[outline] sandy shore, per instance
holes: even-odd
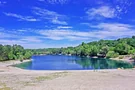
[[[115,60],[119,60],[129,62],[131,63],[135,61],[131,58],[134,56],[130,55],[122,55],[120,56],[115,58],[111,58],[109,59]],[[120,57],[124,57],[122,59],[118,58]]]
[[[25,70],[9,66],[9,65],[17,63],[21,63],[19,62],[13,61],[15,62],[10,62],[0,63],[0,90],[135,90],[134,84],[135,82],[135,71],[134,69],[126,70],[109,70],[91,71],[87,70],[83,71],[82,70],[78,71],[35,71]]]

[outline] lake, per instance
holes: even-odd
[[[30,70],[86,70],[103,69],[109,69],[126,68],[133,68],[133,65],[126,62],[121,61],[117,61],[108,59],[98,58],[94,58],[82,57],[74,56],[58,55],[45,55],[41,56],[32,56],[31,60],[33,61],[27,62],[20,64],[14,65],[17,67]]]

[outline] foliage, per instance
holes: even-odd
[[[17,45],[12,45],[14,46],[8,45],[0,45],[0,61],[11,60],[21,60],[22,61],[24,59],[29,59],[32,55],[33,54],[31,50],[27,50],[22,47],[23,46]]]
[[[119,54],[113,51],[109,51],[106,56],[108,58],[115,58],[119,56]]]
[[[125,57],[123,56],[119,56],[119,59],[123,59]]]
[[[109,51],[109,47],[107,46],[103,46],[100,50],[100,52],[99,52],[102,56],[106,56],[106,55],[108,52]]]
[[[132,55],[132,59],[135,60],[135,54],[133,57]]]
[[[129,44],[124,43],[120,43],[118,44],[117,44],[115,48],[115,52],[117,52],[121,55],[124,55],[129,54],[129,53],[131,46],[127,45]]]
[[[59,48],[52,48],[36,49],[24,49],[22,46],[18,45],[12,45],[14,46],[8,45],[0,45],[0,61],[5,60],[17,60],[17,59],[21,60],[30,58],[33,55],[50,54],[60,54],[69,55],[86,56],[91,56],[89,57],[98,56],[105,57],[109,58],[116,57],[119,55],[135,54],[135,36],[132,36],[132,38],[123,38],[115,40],[103,40],[95,41],[87,43],[81,42],[83,43],[75,47],[71,47],[63,48],[65,47]]]
[[[103,40],[95,41],[87,43],[84,43],[84,42],[81,44],[75,47],[59,48],[54,48],[42,49],[41,53],[43,50],[45,54],[60,54],[71,55],[86,56],[101,56],[110,58],[115,57],[119,56],[117,55],[122,55],[135,54],[135,36],[131,37],[133,38],[123,38],[115,40]]]

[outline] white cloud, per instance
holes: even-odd
[[[61,29],[70,29],[74,27],[69,26],[59,26],[56,28]]]
[[[21,45],[24,44],[35,43],[39,43],[43,42],[41,38],[43,37],[38,36],[34,36],[28,35],[30,36],[24,35],[23,36],[21,32],[23,31],[17,30],[13,31],[15,30],[8,30],[1,27],[0,28],[0,44],[11,44],[9,45],[17,44]],[[26,30],[24,33],[26,34],[30,32]]]
[[[98,35],[100,39],[108,39],[112,38],[116,39],[114,38],[128,37],[133,36],[135,33],[134,27],[135,29],[135,27],[132,26],[128,24],[113,23],[100,23],[100,24],[93,26],[89,25],[92,27],[97,29],[97,31],[94,31],[93,34],[95,33],[95,35]]]
[[[0,1],[0,6],[6,4],[8,2],[4,1]]]
[[[22,44],[27,43],[19,40],[12,40],[4,39],[0,39],[0,44],[8,45],[6,44],[10,45],[17,44]]]
[[[102,19],[102,17],[107,18],[116,18],[121,19],[121,15],[128,13],[132,8],[130,7],[133,7],[134,3],[133,5],[133,1],[129,0],[115,0],[112,2],[108,1],[110,0],[104,0],[106,1],[102,0],[100,6],[98,5],[100,7],[94,8],[96,7],[92,8],[91,8],[85,12],[88,14],[89,19]],[[101,1],[99,0],[98,0],[94,2],[96,2],[97,3]]]
[[[16,31],[23,32],[27,32],[27,30],[23,29],[18,30]]]
[[[31,16],[24,16],[12,13],[8,13],[4,12],[5,15],[8,16],[14,17],[20,19],[18,20],[29,21],[33,21],[31,22],[35,21],[39,21]]]
[[[115,12],[116,12],[115,9],[108,6],[102,6],[98,8],[93,8],[89,9],[86,13],[87,13],[89,18],[92,19],[98,16],[104,17],[107,18],[113,18],[117,16]]]
[[[25,37],[19,40],[22,40],[20,41],[31,42],[35,42],[38,43],[43,41],[38,37],[34,36],[36,37],[32,36],[29,36]]]
[[[18,39],[11,39],[11,38],[9,39],[4,38],[2,39],[0,38],[0,44],[3,44],[3,45],[13,45],[13,44],[23,45],[26,48],[27,47],[27,48],[33,48],[31,46],[35,45],[35,48],[40,48],[39,46],[40,46],[40,44],[43,44],[42,40],[40,40],[39,38],[36,38],[36,37],[31,37],[31,36],[28,36],[28,37],[23,37],[23,38],[22,37]],[[26,46],[27,44],[28,46]],[[30,45],[32,45],[30,46]],[[12,36],[13,37],[13,36]],[[40,43],[40,44],[39,43]],[[36,44],[36,45],[35,45]],[[25,45],[25,46],[24,45]],[[29,46],[29,47],[28,46]]]
[[[97,25],[91,25],[89,26],[96,29],[94,30],[91,29],[90,31],[79,31],[67,29],[63,30],[59,29],[49,30],[39,30],[39,34],[46,36],[44,37],[46,38],[54,40],[71,40],[69,41],[74,40],[90,40],[94,39],[98,40],[103,39],[115,39],[123,37],[130,37],[134,35],[135,33],[134,27],[135,29],[135,27],[132,26],[127,24],[113,23],[101,23]]]
[[[48,3],[53,4],[65,4],[69,2],[71,0],[46,0]]]
[[[3,33],[5,32],[0,32],[0,39],[3,38],[8,38],[17,37],[17,35],[13,34]]]
[[[53,42],[53,41],[57,42],[57,40],[65,40],[66,45],[67,44],[66,39],[69,43],[69,41],[76,41],[76,40],[80,42],[86,41],[89,42],[94,40],[107,39],[116,39],[126,37],[130,37],[134,35],[135,33],[134,26],[128,24],[114,23],[99,23],[101,24],[93,25],[89,24],[90,30],[88,31],[82,31],[74,30],[71,28],[61,28],[62,26],[58,28],[54,29],[46,30],[48,29],[39,29],[31,31],[23,29],[22,30],[24,31],[19,30],[15,30],[20,32],[14,32],[11,30],[5,31],[5,29],[4,28],[0,28],[0,43],[3,44],[17,44],[24,45],[25,47],[29,46],[29,47],[31,46],[40,48],[40,46],[42,47],[44,46],[42,45],[47,45],[43,47],[52,47],[49,45],[51,44],[44,44],[47,41],[47,43],[49,43],[48,41]],[[32,36],[27,34],[30,33],[30,32],[36,34],[36,36]],[[25,33],[23,34],[25,35],[21,35],[21,32]],[[59,47],[64,45],[62,44]],[[94,27],[94,31],[93,29]],[[88,23],[87,24],[88,26]],[[55,48],[55,45],[54,46]]]
[[[27,44],[20,44],[25,47],[23,48],[33,49],[46,48],[55,48],[66,47],[73,46],[77,46],[79,44],[74,44],[70,43],[70,44],[65,43],[61,44],[52,44],[40,43],[36,43],[32,44],[34,43],[31,43]]]
[[[65,39],[70,40],[83,40],[86,39],[84,40],[88,39],[88,38],[84,36],[88,36],[88,33],[87,32],[83,32],[71,30],[61,30],[57,29],[59,30],[40,30],[39,32],[40,34],[46,36],[44,37],[49,39],[56,40],[61,40]]]
[[[31,16],[23,16],[18,14],[12,13],[3,12],[3,14],[7,15],[5,16],[9,16],[13,17],[18,18],[19,21],[29,21],[34,22],[35,21],[39,21],[44,20],[42,21],[47,20],[50,22],[54,24],[67,25],[67,22],[65,20],[68,18],[64,15],[58,14],[57,12],[46,10],[48,9],[44,9],[37,7],[33,7],[33,11],[32,11],[35,15],[39,16],[38,19]]]
[[[65,20],[67,17],[64,15],[58,14],[57,12],[46,10],[48,9],[44,9],[37,7],[33,7],[33,13],[39,16],[40,16],[40,18],[47,20],[48,20],[52,23],[54,24],[58,24],[67,25],[67,22]]]
[[[132,10],[131,6],[132,6],[134,2],[131,0],[117,0],[115,1],[116,7],[115,6],[116,10],[119,14],[124,14],[128,12],[128,10],[129,12],[131,8]]]
[[[55,24],[67,25],[67,22],[58,20],[57,16],[56,18],[52,19],[52,23]]]

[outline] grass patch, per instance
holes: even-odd
[[[119,59],[123,59],[125,57],[123,56],[119,56]]]
[[[40,81],[47,80],[51,80],[53,78],[49,76],[40,76],[35,78],[37,79],[36,80]]]
[[[8,86],[4,83],[0,83],[0,90],[11,90],[11,88],[10,87],[6,87]]]
[[[56,78],[67,76],[68,72],[56,72],[58,73],[53,73],[46,76],[40,76],[36,77],[33,79],[31,80],[33,81],[20,82],[25,86],[34,86],[38,83],[42,81],[55,79]],[[1,89],[0,88],[0,90],[1,90]]]
[[[67,76],[68,72],[59,72],[57,73],[50,74],[47,76],[42,76],[36,77],[36,80],[39,81],[50,80],[61,77]]]
[[[35,86],[35,84],[31,82],[23,82],[24,86]]]

